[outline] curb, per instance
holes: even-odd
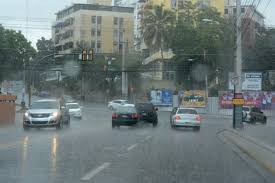
[[[249,136],[245,136],[237,131],[235,130],[226,130],[220,133],[229,141],[236,146],[244,153],[254,160],[263,167],[275,175],[275,148],[269,145],[255,139]]]

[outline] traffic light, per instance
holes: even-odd
[[[82,61],[84,64],[87,60],[87,51],[84,49],[82,52]]]
[[[92,49],[90,49],[89,53],[88,58],[91,63],[94,61],[94,50]]]

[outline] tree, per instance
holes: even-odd
[[[142,20],[143,38],[146,45],[150,48],[161,51],[162,61],[163,59],[163,49],[169,47],[170,37],[170,31],[172,30],[175,20],[175,13],[167,9],[165,9],[163,5],[157,5],[152,8],[145,8],[143,12],[144,16]]]
[[[191,77],[197,77],[203,73],[208,75],[211,82],[217,75],[219,69],[219,73],[224,73],[224,75],[219,76],[223,81],[227,79],[227,74],[223,71],[228,71],[233,68],[234,52],[234,32],[232,23],[228,20],[224,19],[216,9],[208,7],[206,8],[201,8],[187,1],[181,8],[180,15],[177,23],[171,34],[172,36],[172,42],[171,47],[175,55],[176,55],[174,59],[178,69],[177,76],[179,82],[184,81],[184,87],[195,87],[197,83],[199,88],[204,87],[204,77],[202,77],[198,80],[191,80]],[[225,82],[222,82],[225,86]]]
[[[0,72],[0,80],[3,80],[4,78],[8,78],[13,74],[17,73],[17,72],[22,70],[24,64],[28,64],[31,58],[34,58],[36,54],[36,50],[31,46],[31,42],[28,41],[20,31],[18,31],[6,29],[4,27],[0,26],[0,65],[1,63]]]
[[[36,44],[37,49],[38,53],[39,56],[43,55],[44,56],[51,54],[54,52],[54,44],[52,40],[52,39],[47,40],[43,37],[40,37],[42,38],[38,40]]]

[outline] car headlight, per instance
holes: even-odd
[[[51,118],[52,117],[56,118],[58,116],[58,112],[54,112],[51,114]]]
[[[25,112],[24,116],[27,118],[30,116],[29,112]]]

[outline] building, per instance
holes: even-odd
[[[82,47],[89,48],[94,48],[96,53],[105,53],[107,54],[120,52],[122,51],[123,43],[127,41],[129,46],[129,50],[133,49],[132,47],[134,39],[133,26],[134,28],[134,20],[133,16],[134,8],[126,7],[118,7],[95,4],[74,4],[56,13],[56,20],[52,27],[52,36],[54,41],[55,49],[61,54],[71,53],[76,48]],[[96,3],[97,1],[89,2],[90,3]],[[106,3],[110,1],[103,1]],[[102,0],[98,1],[99,2],[103,2]]]
[[[254,5],[244,5],[241,7],[242,19],[242,24],[243,40],[242,45],[243,43],[243,48],[247,48],[248,49],[254,47],[257,36],[260,36],[264,27],[265,27],[264,16],[258,11]],[[233,3],[229,1],[228,4],[231,4],[225,6],[225,11],[224,16],[229,19],[230,18],[235,19],[237,14],[236,7]]]
[[[112,0],[87,0],[87,4],[95,4],[102,5],[111,6],[113,2]]]

